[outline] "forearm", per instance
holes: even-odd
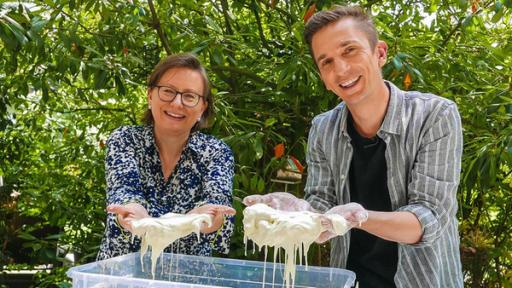
[[[356,227],[386,240],[407,244],[413,244],[418,243],[421,239],[423,231],[420,222],[414,214],[410,212],[390,212],[368,211],[368,220],[361,225],[361,227]]]

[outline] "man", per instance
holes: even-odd
[[[307,203],[288,194],[272,193],[262,196],[250,196],[243,201],[247,204],[264,201],[281,210],[296,210],[307,209],[344,215],[355,229],[331,241],[331,266],[345,268],[356,272],[359,287],[463,287],[459,248],[456,192],[459,181],[462,141],[460,118],[455,103],[431,94],[402,91],[391,83],[383,80],[381,70],[386,61],[387,44],[378,40],[376,29],[370,17],[357,7],[336,7],[332,10],[316,13],[306,24],[304,35],[325,86],[344,101],[333,109],[314,118],[308,141],[308,177],[305,190]],[[334,237],[334,233],[326,232],[316,241],[321,242]]]

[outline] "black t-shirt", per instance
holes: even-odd
[[[349,181],[351,202],[357,202],[367,209],[377,211],[392,211],[389,193],[387,186],[387,169],[385,155],[386,143],[377,136],[371,139],[365,138],[356,131],[350,114],[347,125],[348,132],[352,140],[353,154],[349,174]],[[385,240],[359,229],[351,229],[350,247],[347,265],[347,269],[354,271],[360,288],[373,287],[396,287],[393,280],[397,270],[398,254],[397,243]]]

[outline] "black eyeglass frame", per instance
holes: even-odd
[[[159,98],[161,101],[170,103],[174,101],[179,94],[181,96],[180,100],[183,106],[187,107],[188,108],[192,108],[196,107],[201,99],[205,100],[205,96],[197,94],[198,93],[192,92],[184,92],[180,91],[173,87],[164,85],[153,85],[152,88],[157,88],[157,94]],[[160,95],[160,91],[161,87],[170,89],[176,92],[173,98],[169,100],[162,99]],[[197,101],[194,105],[188,105],[183,102],[183,94],[192,94],[199,97]]]

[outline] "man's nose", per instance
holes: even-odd
[[[350,70],[350,64],[346,61],[342,59],[335,59],[334,62],[334,70],[336,74],[345,76],[344,75]]]

